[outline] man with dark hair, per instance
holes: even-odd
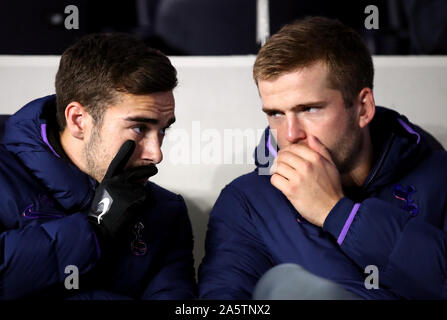
[[[254,76],[269,124],[255,154],[257,167],[252,173],[239,177],[224,188],[210,215],[206,244],[206,255],[199,269],[199,293],[203,299],[352,299],[447,298],[447,226],[446,222],[447,154],[434,138],[393,110],[375,106],[373,91],[373,65],[371,56],[360,38],[354,31],[337,21],[325,18],[313,17],[299,20],[283,28],[269,39],[259,52],[254,65]]]
[[[4,299],[36,297],[79,299],[193,299],[196,293],[192,251],[193,242],[192,230],[183,198],[147,180],[157,172],[156,164],[162,161],[161,146],[166,129],[175,121],[173,89],[177,86],[176,70],[164,54],[148,47],[144,43],[126,34],[92,34],[81,39],[62,54],[56,78],[56,94],[32,101],[8,119],[1,146],[0,167],[0,183],[2,194],[0,201],[0,296]]]

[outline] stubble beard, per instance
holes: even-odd
[[[90,139],[84,148],[84,156],[87,167],[87,174],[95,179],[100,182],[104,178],[106,171],[106,167],[102,165],[107,159],[107,155],[103,149],[101,149],[102,141],[100,133],[100,128],[96,125],[92,130]],[[103,160],[101,164],[99,160]]]
[[[348,123],[344,133],[340,139],[336,142],[335,146],[329,149],[329,152],[338,170],[341,175],[346,174],[353,170],[357,165],[357,163],[363,148],[363,142],[360,128],[356,127],[354,120],[354,118],[351,118]]]

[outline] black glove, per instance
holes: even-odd
[[[120,235],[122,231],[129,227],[129,223],[138,212],[137,208],[145,201],[148,196],[148,190],[141,181],[147,180],[151,176],[155,175],[158,171],[154,165],[142,166],[125,170],[123,170],[135,149],[135,142],[131,140],[127,140],[122,146],[115,157],[112,161],[102,181],[96,189],[95,194],[88,217],[94,228],[101,243],[116,240]]]

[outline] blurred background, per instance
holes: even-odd
[[[22,0],[3,0],[0,4],[0,54],[17,55],[58,55],[79,37],[88,33],[116,31],[130,33],[145,40],[148,44],[161,50],[168,55],[237,55],[256,54],[260,46],[259,37],[259,20],[264,22],[263,30],[268,30],[270,35],[279,30],[282,26],[298,18],[310,15],[320,15],[338,19],[357,30],[365,40],[373,55],[436,55],[447,54],[447,0],[416,0],[346,1],[314,0],[310,1],[288,0],[130,0],[123,1],[88,0],[46,0],[42,1]],[[64,12],[66,5],[75,5],[79,10],[79,29],[66,30],[64,20],[69,15]],[[364,9],[369,5],[376,5],[379,13],[379,29],[365,29],[365,20],[368,15]],[[268,7],[262,13],[257,9],[261,2]]]

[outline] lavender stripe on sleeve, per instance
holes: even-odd
[[[353,208],[342,230],[337,240],[337,242],[340,246],[342,244],[350,227],[355,216],[360,206],[360,203],[356,203],[353,207]]]

